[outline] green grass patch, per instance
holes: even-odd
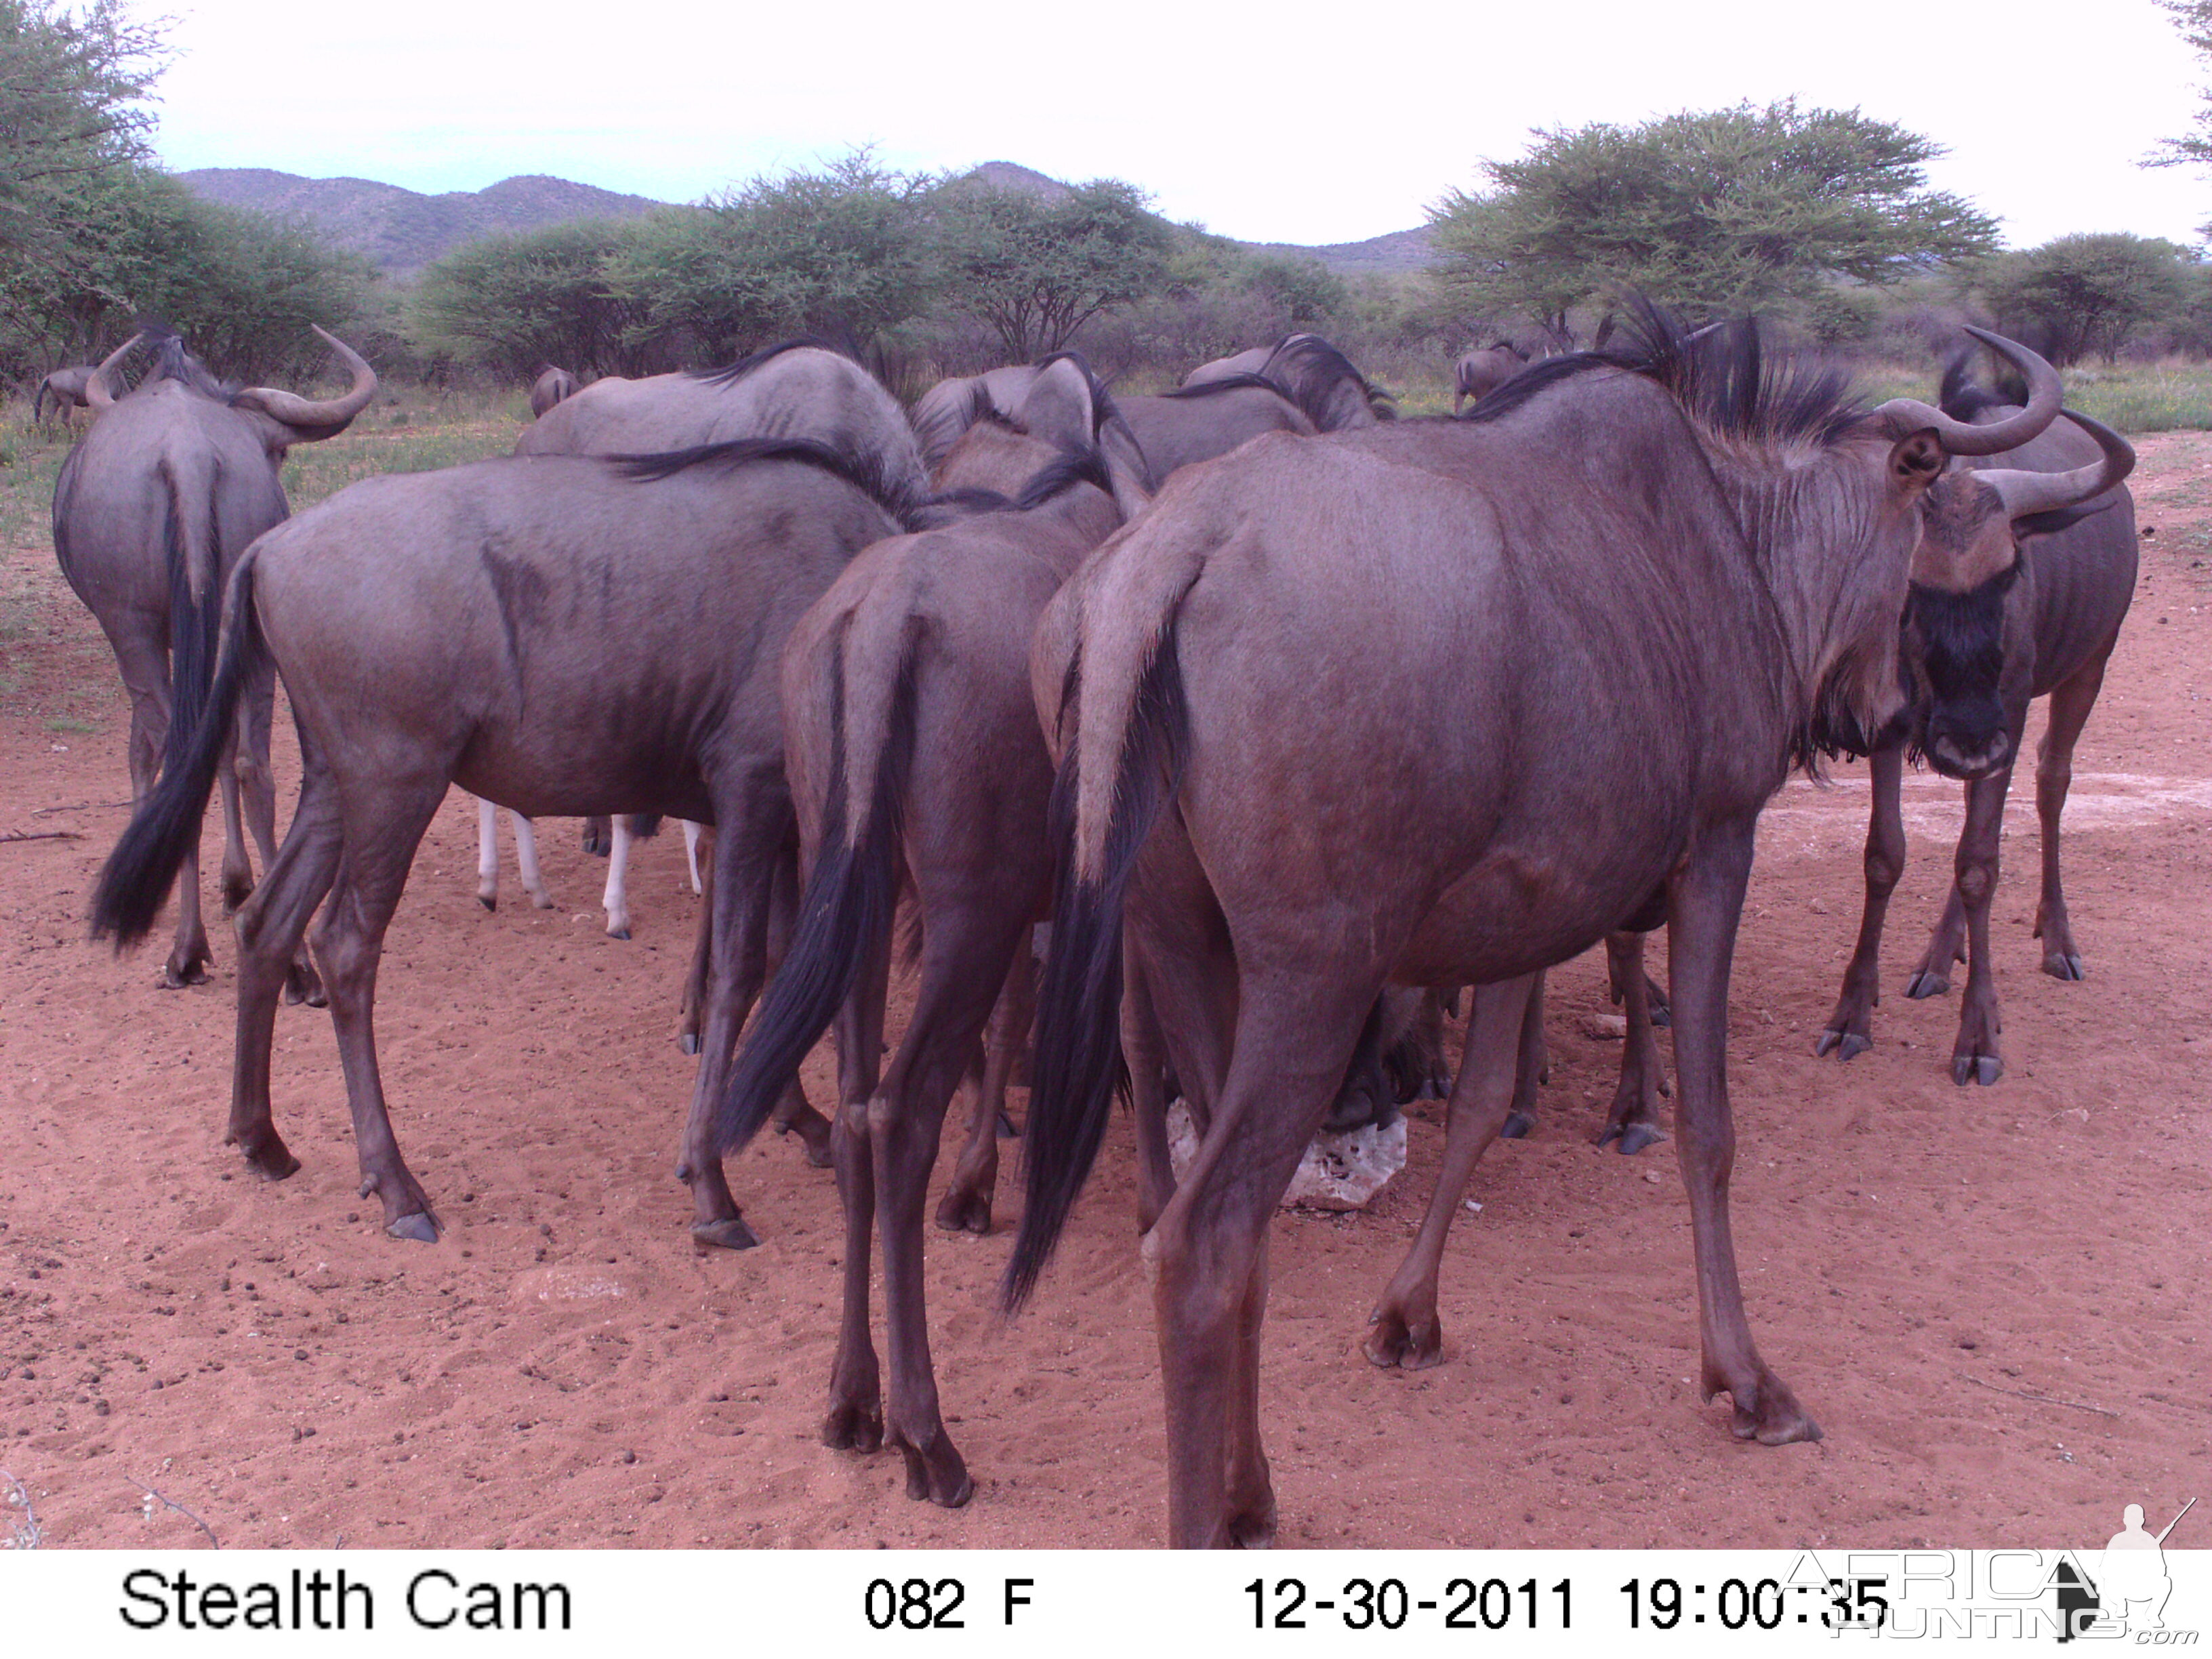
[[[88,734],[95,732],[100,729],[95,722],[71,715],[56,715],[46,719],[44,722],[45,729],[50,732]]]

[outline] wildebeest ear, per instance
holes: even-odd
[[[1888,459],[1888,476],[1895,490],[1908,499],[1917,495],[1942,474],[1948,463],[1948,456],[1934,428],[1923,428],[1894,443]]]

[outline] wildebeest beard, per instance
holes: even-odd
[[[1963,593],[1913,583],[1909,589],[1905,629],[1905,647],[1917,661],[1920,679],[1911,709],[1910,757],[1915,764],[1931,757],[1931,740],[1947,730],[1956,731],[1967,747],[1984,747],[2005,726],[2001,687],[2004,666],[2003,641],[2006,598],[2020,576],[2021,566],[2017,557],[2008,568]]]

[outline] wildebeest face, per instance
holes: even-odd
[[[1923,507],[1923,538],[1914,557],[1900,643],[1904,685],[1911,703],[1911,745],[1946,776],[1966,781],[1991,775],[2012,760],[2011,709],[2021,698],[2029,663],[2029,592],[2012,522],[1998,494],[1968,471],[1949,475],[1929,490]]]

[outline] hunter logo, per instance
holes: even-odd
[[[2063,1644],[2081,1637],[2109,1638],[2131,1633],[2142,1641],[2166,1630],[2161,1616],[2172,1587],[2161,1550],[2164,1541],[2197,1501],[2192,1497],[2159,1534],[2153,1535],[2144,1528],[2144,1511],[2139,1504],[2128,1504],[2123,1512],[2123,1529],[2108,1541],[2094,1579],[2087,1578],[2070,1558],[2063,1559],[2051,1575],[2063,1628],[2057,1639]]]

